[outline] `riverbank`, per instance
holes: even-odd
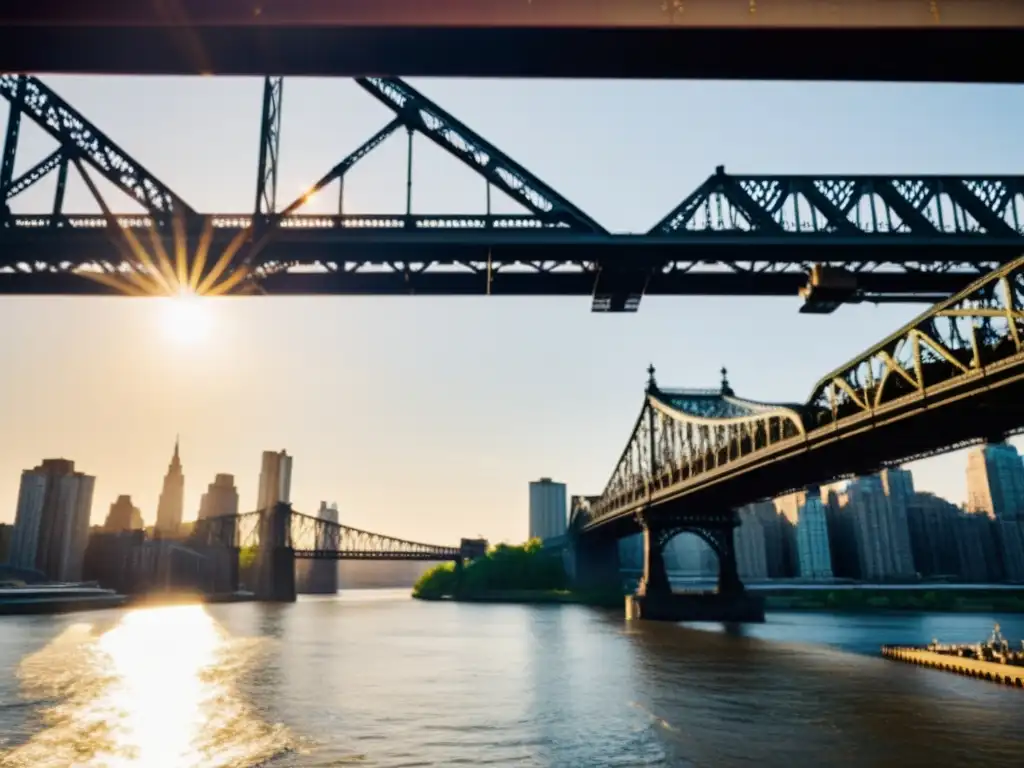
[[[443,601],[477,603],[516,604],[570,604],[587,605],[595,607],[620,608],[623,606],[624,596],[618,593],[580,592],[569,590],[487,590],[461,593],[454,595],[437,596],[413,593],[414,599],[426,601]]]
[[[754,592],[765,599],[765,609],[769,611],[851,613],[918,612],[946,613],[995,613],[1024,614],[1024,589],[946,589],[936,590],[906,589],[861,589],[811,590],[778,588],[774,589],[758,589]],[[504,590],[465,590],[457,594],[412,593],[414,598],[427,601],[448,600],[456,602],[523,604],[576,604],[618,609],[624,606],[624,595],[616,592],[579,592],[567,589],[508,589]]]
[[[875,589],[864,587],[856,589],[814,590],[790,589],[758,589],[757,593],[765,598],[766,609],[777,611],[816,611],[865,613],[892,612],[989,613],[1024,613],[1024,589],[965,589],[947,588],[931,590],[923,589]]]

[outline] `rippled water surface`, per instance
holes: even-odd
[[[764,626],[742,629],[625,623],[619,614],[572,606],[508,606],[417,603],[396,592],[305,599],[287,606],[249,604],[165,607],[48,617],[0,618],[0,766],[34,768],[78,765],[207,768],[218,766],[422,766],[426,765],[607,766],[1020,766],[1024,747],[1024,692],[899,664],[870,655],[886,642],[967,641],[983,639],[999,617],[958,615],[856,616],[777,614]],[[1024,636],[1024,620],[1002,616],[1003,631],[1014,640]]]

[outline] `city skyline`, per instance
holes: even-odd
[[[200,314],[207,331],[189,341],[180,312],[168,315],[165,301],[4,298],[0,322],[25,331],[5,343],[10,367],[20,375],[0,383],[8,407],[0,417],[0,433],[10,437],[0,449],[0,521],[13,522],[18,472],[45,456],[66,455],[97,480],[92,523],[118,495],[129,494],[151,523],[170,437],[181,431],[186,475],[184,520],[194,519],[202,492],[218,473],[234,474],[242,510],[255,505],[258,472],[254,457],[267,446],[284,445],[297,459],[294,506],[313,515],[322,499],[338,497],[345,522],[418,540],[443,541],[479,533],[494,541],[525,538],[526,480],[553,474],[575,494],[599,494],[630,431],[650,361],[668,387],[713,387],[722,364],[742,397],[786,402],[805,397],[821,374],[888,334],[922,309],[918,306],[844,307],[831,317],[798,316],[798,299],[656,299],[647,297],[636,317],[591,316],[587,299],[230,299],[211,303]],[[416,86],[612,229],[643,231],[723,162],[729,171],[1007,173],[1024,169],[1024,153],[1011,130],[1024,114],[1021,89],[965,86],[822,85],[687,83],[509,83],[413,80]],[[260,80],[43,78],[194,205],[202,209],[247,211],[252,206]],[[387,119],[384,111],[346,82],[288,79],[279,198],[289,200]],[[482,209],[482,184],[421,141],[417,147],[414,210],[444,212]],[[352,211],[400,210],[405,199],[400,140],[355,172],[347,190]],[[919,486],[960,504],[966,487],[962,452],[912,466]],[[73,184],[68,193],[68,209],[91,210]],[[678,126],[663,136],[650,139],[650,126]],[[216,162],[224,169],[213,184],[204,171]],[[25,124],[23,142],[38,141],[37,132]],[[197,127],[194,114],[219,115]],[[553,127],[537,131],[537,115]]]

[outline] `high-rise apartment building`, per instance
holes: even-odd
[[[162,490],[159,497],[156,524],[156,531],[160,536],[169,537],[176,537],[180,533],[183,514],[184,493],[184,476],[179,451],[179,441],[176,439],[172,458],[163,482]]]
[[[961,570],[956,541],[960,511],[955,505],[931,493],[916,492],[908,505],[908,522],[915,569],[922,577],[929,578],[941,576],[960,576]]]
[[[983,513],[992,519],[1015,520],[1024,516],[1024,463],[1016,448],[1008,443],[996,443],[975,448],[968,454],[967,471],[968,499],[967,510],[973,513]]]
[[[209,484],[207,492],[202,495],[197,519],[203,519],[231,515],[237,515],[239,510],[239,496],[234,483],[234,475],[226,474],[217,474],[213,483]]]
[[[54,581],[75,581],[81,578],[82,561],[87,543],[95,478],[75,471],[74,462],[62,459],[48,459],[35,469],[23,471],[9,557],[10,564],[19,567],[38,570]]]
[[[846,500],[853,517],[861,576],[866,581],[898,580],[912,577],[915,571],[905,510],[900,509],[900,496],[890,500],[881,476],[874,475],[856,479],[846,488]]]
[[[816,487],[799,507],[796,531],[799,571],[801,578],[811,580],[828,580],[833,578],[826,509],[821,500],[820,492]]]
[[[268,509],[279,503],[290,503],[290,493],[293,458],[283,450],[279,452],[265,451],[262,455],[262,460],[257,501],[257,512]]]
[[[740,524],[734,533],[734,545],[736,554],[738,574],[742,580],[747,581],[765,580],[769,578],[765,532],[757,510],[745,508],[737,511]]]
[[[529,483],[529,539],[537,538],[546,540],[566,534],[568,520],[566,486],[562,483],[553,482],[550,478],[543,478],[538,481]]]

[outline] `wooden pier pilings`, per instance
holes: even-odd
[[[1010,665],[944,654],[917,648],[890,646],[882,646],[883,657],[904,662],[998,683],[1018,688],[1024,688],[1024,667]]]

